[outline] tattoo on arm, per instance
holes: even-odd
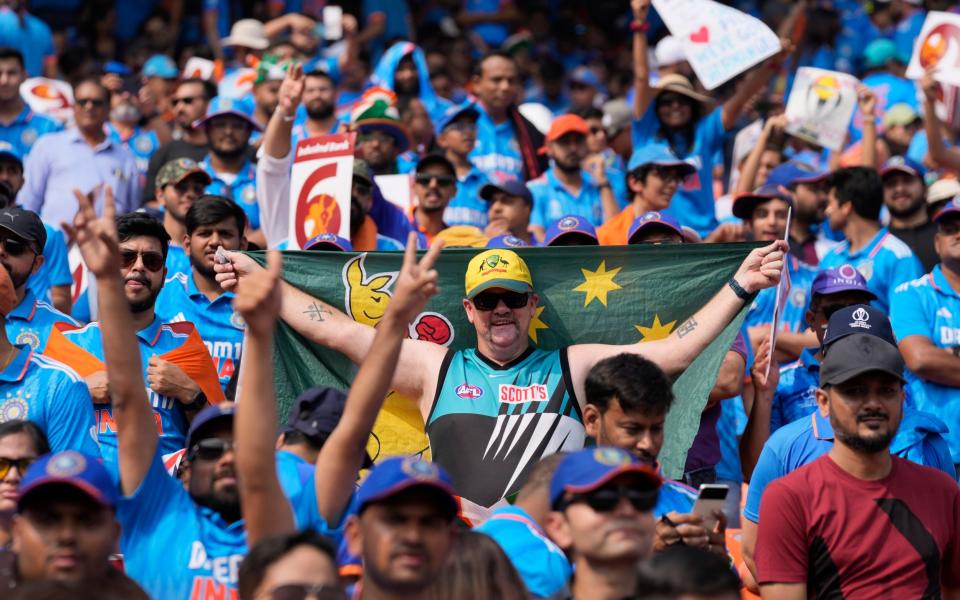
[[[689,334],[693,332],[698,324],[692,317],[686,321],[678,328],[677,333],[678,337],[682,338]]]
[[[331,311],[325,308],[316,302],[312,302],[308,308],[303,313],[312,321],[324,322],[326,319],[324,315],[328,316],[332,314]]]

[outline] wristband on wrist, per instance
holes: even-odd
[[[630,23],[630,30],[634,33],[646,33],[649,29],[649,23],[645,21],[640,21],[636,19]]]
[[[751,293],[746,290],[732,277],[731,277],[727,284],[737,297],[747,303],[751,302],[756,295],[756,293]]]
[[[183,403],[183,409],[193,411],[198,411],[207,405],[208,400],[204,392],[200,389],[188,403]]]

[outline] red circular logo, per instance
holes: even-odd
[[[441,345],[445,345],[451,338],[451,329],[449,324],[446,320],[439,316],[430,314],[422,315],[414,327],[417,334],[417,339],[428,341]]]
[[[960,56],[960,28],[953,24],[943,23],[932,29],[921,43],[919,51],[919,64],[924,68],[940,64],[946,58],[951,58],[946,67],[956,67]]]

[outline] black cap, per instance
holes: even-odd
[[[333,432],[342,417],[348,396],[338,389],[327,387],[314,387],[306,390],[299,395],[290,413],[287,426],[282,430],[286,433],[298,432],[309,438],[318,442]],[[362,468],[368,468],[373,464],[368,454],[364,460]]]
[[[38,253],[42,253],[47,237],[46,230],[39,216],[35,213],[17,206],[13,206],[0,210],[0,228],[5,230],[28,242],[33,242],[36,246]]]
[[[429,166],[438,164],[444,166],[455,178],[456,174],[456,170],[452,162],[443,155],[438,153],[432,153],[425,156],[419,160],[416,166],[415,172],[420,173]]]
[[[517,181],[507,181],[500,183],[489,183],[484,185],[480,191],[480,197],[487,202],[491,201],[494,193],[498,191],[502,192],[508,195],[521,197],[527,204],[532,205],[533,201],[532,195],[527,187],[524,183]]]
[[[831,316],[824,339],[823,356],[820,371],[820,385],[842,383],[866,372],[878,371],[887,373],[903,381],[904,361],[896,343],[888,317],[882,312],[866,305],[853,305],[839,310]]]

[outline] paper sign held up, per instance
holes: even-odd
[[[350,206],[354,156],[353,134],[337,134],[304,139],[297,144],[291,173],[289,227],[291,249],[300,249],[312,238],[322,233],[334,233],[348,239],[350,238]]]
[[[711,90],[782,50],[779,37],[761,21],[745,13],[711,0],[653,0],[653,5],[666,24],[672,35],[680,40],[688,61],[699,79],[706,89]]]
[[[960,85],[960,15],[944,12],[932,11],[927,15],[920,33],[915,42],[913,53],[905,75],[911,79],[920,79],[928,67],[937,67],[934,77],[937,81],[954,85]]]
[[[844,73],[808,67],[801,67],[798,72],[786,106],[787,133],[833,150],[840,150],[843,146],[849,124],[857,105],[857,79]]]

